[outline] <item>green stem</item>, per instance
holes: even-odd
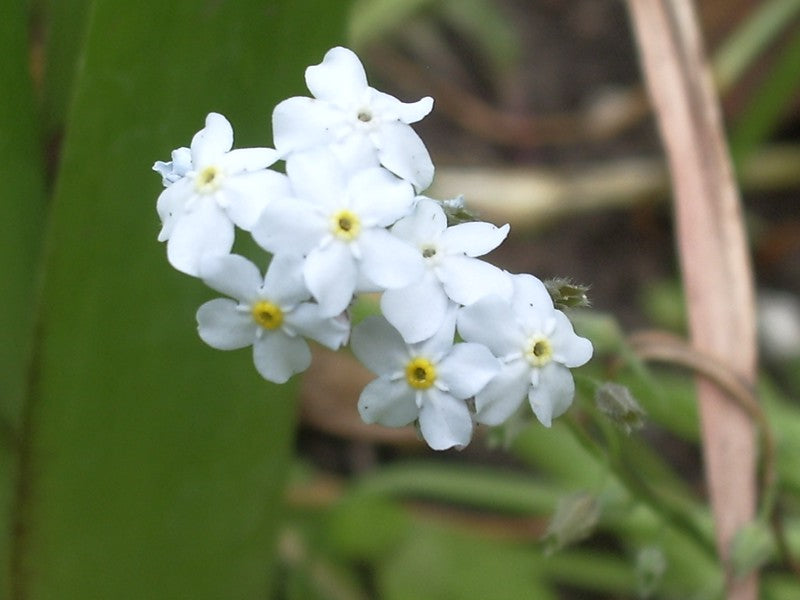
[[[566,418],[565,422],[577,441],[591,454],[595,456],[607,456],[609,466],[620,482],[634,498],[646,505],[663,518],[665,522],[670,523],[683,532],[691,539],[707,554],[712,558],[716,558],[716,551],[713,543],[690,515],[658,496],[651,488],[624,466],[618,453],[609,453],[592,438],[574,418]]]

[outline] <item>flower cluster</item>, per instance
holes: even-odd
[[[227,297],[203,303],[197,313],[199,335],[207,344],[222,351],[252,346],[254,366],[266,380],[281,384],[310,365],[309,339],[335,350],[349,343],[354,355],[378,376],[361,393],[357,408],[366,422],[398,427],[414,423],[432,449],[463,447],[471,440],[474,424],[500,425],[516,413],[526,399],[540,422],[546,426],[569,407],[575,391],[570,369],[588,361],[593,351],[589,340],[576,335],[568,318],[556,308],[543,283],[531,275],[512,275],[479,258],[500,245],[510,230],[480,221],[448,225],[447,207],[459,206],[459,200],[442,202],[420,195],[433,180],[434,168],[426,147],[411,126],[433,110],[431,97],[408,104],[369,86],[361,62],[352,51],[341,47],[330,49],[320,64],[306,69],[306,83],[313,97],[292,97],[278,104],[272,115],[275,148],[233,149],[233,128],[224,116],[212,112],[189,146],[174,150],[171,161],[154,163],[165,187],[156,205],[163,226],[157,239],[166,243],[169,263]],[[231,253],[237,228],[248,233],[272,257],[265,273],[245,257]],[[380,293],[380,316],[369,317],[351,329],[349,308],[360,293]],[[285,173],[272,168],[277,161],[285,162]]]

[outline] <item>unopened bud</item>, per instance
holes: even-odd
[[[580,308],[590,306],[588,295],[589,286],[574,283],[569,278],[553,278],[544,282],[556,308],[560,310],[574,308]]]
[[[637,554],[635,571],[636,579],[637,597],[644,599],[652,597],[657,590],[662,580],[667,568],[667,560],[661,548],[654,546],[648,546],[640,549]]]
[[[578,542],[588,537],[594,530],[599,519],[600,509],[596,496],[587,492],[579,492],[560,499],[555,512],[543,538],[547,543],[545,549],[546,554],[551,554],[567,546]]]
[[[644,423],[645,412],[626,386],[611,382],[605,382],[596,389],[595,396],[595,402],[598,409],[627,434],[642,428]]]
[[[477,215],[467,208],[463,196],[460,195],[455,198],[441,201],[442,208],[447,218],[447,222],[448,226],[456,225],[461,223],[478,221],[479,219]]]

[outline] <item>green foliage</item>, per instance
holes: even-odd
[[[28,72],[27,20],[19,2],[3,2],[2,54],[11,69],[0,69],[4,99],[0,113],[0,157],[4,174],[3,276],[10,292],[4,299],[2,361],[2,514],[20,527],[2,522],[3,598],[256,598],[270,588],[271,564],[292,437],[295,388],[266,385],[254,372],[240,369],[247,353],[220,354],[197,341],[193,313],[207,295],[197,284],[169,268],[157,240],[158,222],[154,208],[161,181],[149,168],[197,131],[210,110],[225,112],[239,132],[237,146],[269,145],[269,116],[277,101],[302,91],[302,70],[340,40],[347,3],[302,1],[214,3],[98,0],[88,3],[50,3],[41,6],[46,60],[41,113],[37,113]],[[46,147],[41,131],[50,139],[63,138],[55,182],[45,182],[40,158]],[[44,189],[54,189],[45,218]]]
[[[40,159],[38,142],[39,134],[32,87],[27,68],[26,15],[21,2],[2,0],[0,6],[0,88],[4,99],[0,103],[0,178],[4,182],[0,202],[3,208],[3,217],[0,221],[0,272],[3,283],[3,308],[0,312],[0,597],[6,597],[10,588],[9,567],[12,560],[10,541],[15,523],[13,515],[15,483],[18,475],[16,455],[24,405],[27,365],[35,319],[31,308],[34,303],[36,284],[36,267],[44,222],[45,206],[43,165]]]

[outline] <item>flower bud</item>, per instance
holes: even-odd
[[[644,424],[645,411],[639,404],[626,386],[611,382],[605,382],[596,389],[595,396],[595,402],[598,409],[627,434],[642,428]]]
[[[596,527],[600,513],[600,506],[596,496],[587,492],[580,492],[560,498],[556,510],[543,537],[547,544],[545,550],[546,554],[550,555],[569,545],[576,543],[588,537]]]
[[[447,218],[447,225],[451,226],[467,222],[472,222],[480,220],[476,214],[467,208],[463,196],[461,195],[454,198],[440,201],[443,210]]]
[[[544,282],[556,308],[560,310],[572,308],[578,308],[587,307],[591,304],[587,295],[589,286],[574,283],[569,278],[553,278]]]
[[[654,546],[647,546],[640,549],[637,554],[635,571],[636,581],[637,597],[644,599],[652,597],[659,587],[667,567],[667,560],[661,548]]]

